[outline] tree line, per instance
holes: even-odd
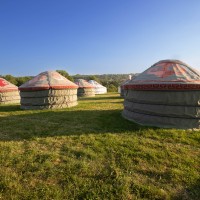
[[[84,79],[88,81],[89,80],[94,80],[106,87],[107,87],[108,91],[111,92],[117,92],[118,88],[122,83],[128,79],[129,74],[111,74],[95,75],[84,75],[78,74],[74,75],[70,75],[64,70],[55,70],[58,72],[62,75],[68,79],[73,82],[74,81],[77,79]],[[10,75],[0,75],[0,76],[13,84],[19,87],[19,86],[33,78],[33,76],[29,76],[17,77]],[[130,74],[132,77],[136,75],[137,74]]]

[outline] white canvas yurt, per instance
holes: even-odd
[[[163,60],[156,63],[145,71],[129,82],[123,87],[126,91],[125,93],[124,109],[122,114],[125,118],[143,125],[147,125],[168,128],[178,128],[185,129],[196,128],[200,128],[200,73],[193,69],[189,66],[181,61],[175,60]]]
[[[94,80],[89,80],[88,82],[92,85],[93,85],[95,90],[95,94],[103,94],[107,93],[107,88],[102,85],[96,81]]]
[[[0,78],[0,104],[11,104],[18,103],[20,102],[20,98],[19,94],[18,87],[13,84],[2,78]]]
[[[21,108],[24,109],[46,109],[63,108],[75,106],[78,104],[77,101],[77,85],[67,79],[55,71],[47,71],[41,73],[29,81],[25,83],[19,87],[21,99]]]
[[[82,79],[77,79],[75,82],[75,84],[79,85],[78,86],[78,90],[77,95],[80,97],[91,97],[95,96],[95,91],[94,86],[87,82],[86,80]]]

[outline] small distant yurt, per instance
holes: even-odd
[[[168,128],[176,128],[185,129],[196,128],[200,128],[200,73],[193,69],[189,66],[181,61],[175,60],[163,60],[156,63],[145,71],[127,83],[124,87],[125,91],[126,90],[125,94],[124,109],[122,114],[125,118],[143,125],[147,125]]]
[[[93,85],[95,90],[95,94],[103,94],[107,93],[107,88],[102,85],[96,81],[94,80],[89,80],[88,82],[92,85]]]
[[[77,95],[80,97],[91,97],[95,96],[95,90],[94,86],[87,82],[86,80],[82,79],[78,79],[74,82],[78,85],[78,90]]]
[[[119,92],[121,97],[124,97],[124,85],[126,84],[131,80],[132,76],[130,75],[129,75],[128,79],[121,84],[118,89],[118,93]]]
[[[19,94],[18,87],[13,84],[2,78],[0,78],[0,104],[11,104],[18,103],[20,102],[20,98]]]
[[[77,85],[67,79],[55,71],[46,71],[41,73],[19,87],[21,99],[21,108],[24,109],[46,109],[63,108],[75,106],[78,104],[77,101]]]

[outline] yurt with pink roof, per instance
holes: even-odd
[[[87,80],[81,79],[77,79],[76,81],[75,79],[75,84],[79,85],[78,86],[78,90],[77,93],[78,97],[91,97],[95,96],[95,87],[91,84],[86,81]]]
[[[127,119],[138,123],[143,125],[147,125],[160,127],[167,128],[176,128],[185,129],[196,128],[200,128],[200,73],[190,67],[186,64],[178,60],[161,60],[133,79],[126,84],[125,83],[124,89],[126,90],[125,94],[124,109],[122,115]]]
[[[20,98],[19,94],[18,87],[13,84],[2,78],[0,78],[0,104],[11,104],[18,103],[20,102]]]
[[[41,73],[19,87],[21,99],[21,108],[24,109],[46,109],[63,108],[75,106],[78,104],[77,101],[77,90],[78,86],[61,75],[58,72],[54,71],[46,71]]]

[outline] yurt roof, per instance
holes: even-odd
[[[123,81],[120,86],[122,87],[123,86],[128,83],[130,83],[128,82],[132,80],[128,79],[124,81]]]
[[[18,87],[13,84],[2,78],[0,78],[0,92],[8,92],[17,91],[18,89]]]
[[[94,88],[94,86],[86,81],[87,80],[82,79],[78,79],[74,82],[78,85],[79,88]]]
[[[197,71],[193,69],[188,65],[178,60],[161,60],[153,65],[142,73],[130,81],[124,86],[126,89],[147,90],[200,90],[200,73]]]
[[[105,86],[101,85],[101,84],[94,80],[89,80],[88,82],[94,86],[96,88],[105,88]]]
[[[120,86],[123,90],[124,86],[124,85],[128,84],[131,80],[132,78],[133,80],[134,76],[129,75],[128,79],[122,82]]]
[[[32,79],[20,86],[19,89],[21,91],[40,90],[57,89],[63,89],[78,88],[77,85],[72,82],[57,72],[55,71],[45,71],[36,76]]]

